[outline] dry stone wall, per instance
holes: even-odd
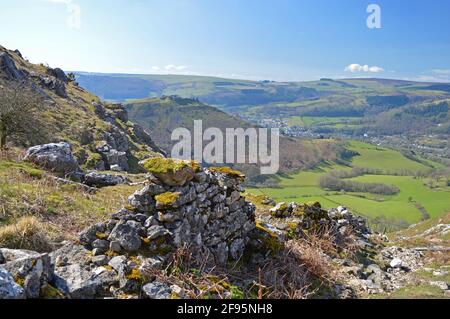
[[[141,252],[159,255],[188,244],[192,249],[212,254],[217,264],[225,264],[230,260],[237,260],[242,256],[251,231],[255,228],[255,206],[247,201],[241,195],[244,176],[228,168],[202,169],[195,162],[158,158],[148,160],[141,164],[150,172],[147,184],[129,198],[129,205],[111,216],[111,220],[91,226],[80,234],[80,240],[82,244],[93,250],[94,255],[102,255],[109,251],[118,253]]]

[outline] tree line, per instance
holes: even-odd
[[[400,189],[394,185],[390,185],[379,183],[365,183],[341,179],[331,174],[323,175],[319,180],[319,186],[324,189],[329,190],[335,191],[356,192],[368,193],[380,195],[394,195],[399,193]]]

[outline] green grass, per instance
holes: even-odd
[[[88,194],[74,185],[60,184],[53,179],[37,173],[42,172],[25,163],[4,160],[0,158],[0,216],[0,229],[13,225],[22,218],[31,216],[35,217],[47,227],[40,232],[48,234],[53,241],[58,241],[76,238],[78,232],[88,225],[101,221],[111,213],[126,205],[128,197],[141,186],[120,185],[99,189],[95,194]]]
[[[289,126],[297,126],[308,127],[318,125],[322,125],[329,124],[333,126],[339,127],[343,127],[347,124],[349,124],[356,119],[362,119],[355,117],[326,117],[296,116],[292,116],[287,119]]]
[[[27,163],[20,163],[9,161],[0,161],[0,175],[8,172],[9,169],[15,169],[27,174],[31,177],[37,178],[41,178],[44,172],[43,170],[38,169]]]
[[[354,178],[355,181],[371,183],[383,183],[395,185],[400,188],[400,193],[392,197],[388,202],[393,204],[402,203],[408,203],[411,196],[413,201],[420,203],[430,215],[431,218],[440,217],[444,213],[450,211],[450,192],[448,188],[438,189],[431,189],[426,186],[423,179],[416,179],[410,176],[403,176],[368,175]],[[406,210],[399,210],[397,214],[398,215],[408,214]]]
[[[332,208],[341,205],[346,206],[354,212],[372,219],[382,216],[391,221],[395,220],[412,224],[422,221],[423,213],[418,209],[417,204],[423,206],[431,218],[441,217],[450,211],[450,188],[441,183],[435,182],[436,188],[428,188],[429,180],[416,178],[412,176],[377,175],[367,175],[358,177],[351,180],[367,183],[382,183],[396,186],[401,190],[397,195],[386,196],[363,193],[353,193],[331,192],[319,188],[319,178],[332,170],[340,170],[351,169],[347,166],[330,165],[311,171],[305,171],[282,177],[279,184],[279,188],[271,188],[249,189],[248,193],[261,194],[269,196],[278,202],[282,201],[291,202],[301,202],[319,201],[326,208]],[[353,158],[352,165],[356,166],[380,169],[391,172],[405,169],[412,172],[430,168],[423,164],[404,157],[400,152],[359,142],[352,142],[350,145],[351,149],[357,151],[360,155]]]
[[[355,166],[367,168],[373,168],[387,170],[404,170],[417,171],[429,169],[430,168],[421,163],[407,158],[397,151],[364,143],[355,141],[353,141],[350,145],[349,149],[358,152],[360,155],[353,158],[352,163]]]
[[[409,285],[403,288],[397,290],[390,294],[386,294],[374,295],[373,298],[382,299],[388,298],[389,299],[450,299],[450,296],[445,294],[440,288],[427,284],[422,284],[418,285]]]

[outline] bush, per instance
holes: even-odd
[[[381,195],[394,195],[400,192],[398,187],[392,185],[388,185],[379,183],[364,183],[352,181],[344,180],[340,179],[330,173],[320,178],[319,183],[320,187],[327,190],[340,191],[369,193]]]
[[[43,252],[48,252],[52,250],[52,246],[44,230],[45,226],[34,217],[22,217],[14,224],[0,227],[0,247],[3,247],[13,249],[22,249]]]

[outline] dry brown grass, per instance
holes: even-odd
[[[100,189],[94,194],[87,193],[73,185],[67,185],[59,183],[55,180],[44,175],[40,176],[34,174],[33,167],[25,163],[15,162],[11,156],[4,155],[0,160],[0,226],[5,226],[13,224],[22,217],[33,216],[46,225],[52,240],[57,241],[76,238],[79,231],[93,223],[103,220],[111,213],[115,212],[126,204],[128,196],[141,187],[122,185]]]
[[[16,223],[6,226],[0,227],[0,247],[7,247],[13,249],[23,249],[41,252],[48,252],[52,250],[52,246],[46,232],[46,226],[33,217],[24,217],[19,219]]]
[[[340,280],[338,273],[323,249],[332,249],[329,238],[310,239],[297,239],[288,241],[282,249],[274,255],[266,259],[265,263],[259,267],[239,261],[227,267],[221,267],[215,266],[211,256],[207,254],[197,254],[187,247],[178,249],[172,256],[170,264],[164,270],[152,270],[145,275],[171,285],[177,285],[183,288],[186,293],[185,297],[195,299],[209,298],[226,299],[239,297],[243,298],[264,299],[305,299],[314,295],[320,290],[329,289]]]

